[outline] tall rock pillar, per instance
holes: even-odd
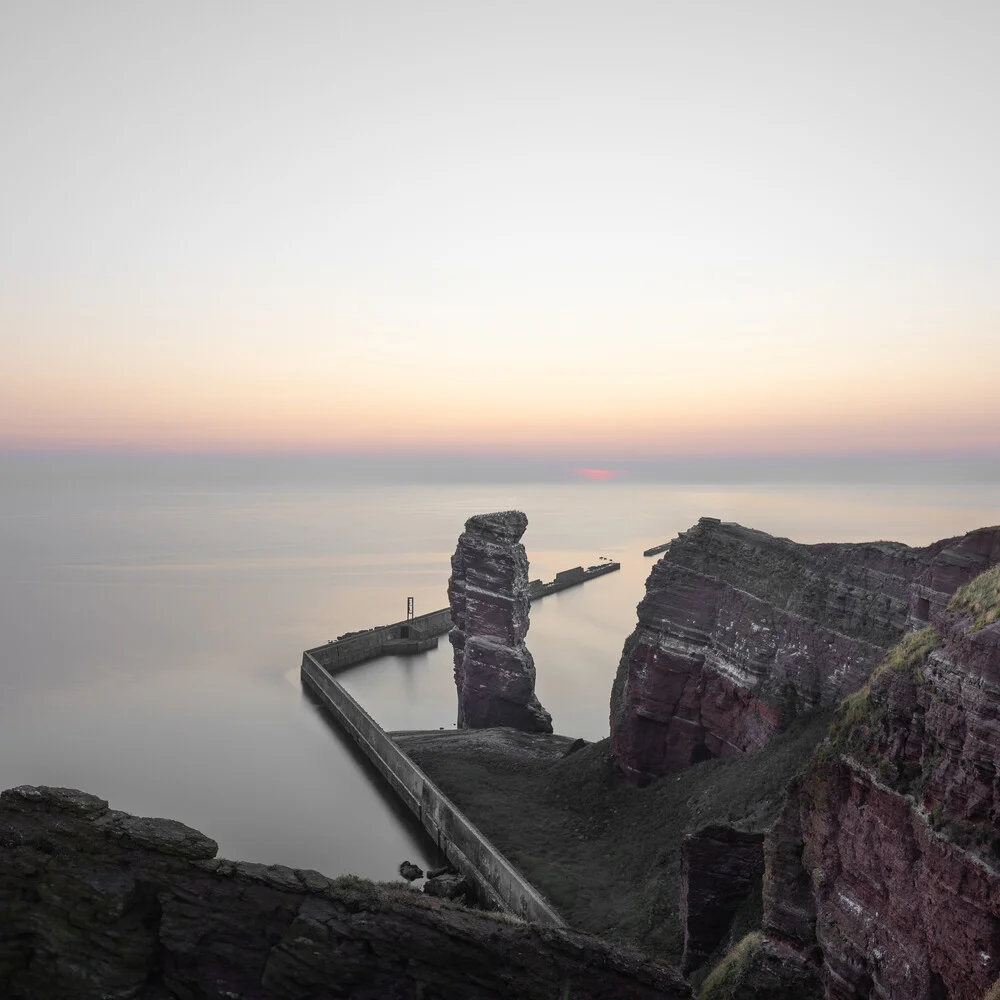
[[[454,649],[454,671],[458,694],[458,728],[481,728],[504,726],[535,732],[552,732],[551,715],[543,709],[534,694],[535,670],[533,660],[523,641],[529,626],[528,560],[521,538],[527,526],[527,516],[518,510],[471,516],[467,521],[453,557],[448,593],[453,626],[448,637]]]

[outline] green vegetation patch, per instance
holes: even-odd
[[[762,932],[756,931],[748,934],[732,949],[706,979],[698,995],[698,1000],[732,1000],[749,977],[762,949],[764,938]]]
[[[837,716],[830,730],[830,742],[833,748],[857,750],[871,747],[874,737],[880,736],[887,720],[886,708],[872,699],[872,687],[879,677],[891,671],[917,686],[924,683],[924,668],[930,653],[941,645],[941,637],[935,628],[929,627],[921,631],[909,634],[887,652],[886,659],[876,667],[865,686],[844,699],[839,706]]]
[[[956,591],[948,605],[949,610],[959,613],[972,614],[975,619],[970,631],[977,631],[997,621],[1000,617],[1000,563],[976,577],[970,582]]]
[[[752,932],[741,939],[706,979],[697,994],[698,1000],[759,1000],[766,997],[770,1000],[822,1000],[824,991],[815,967],[808,962],[790,961],[788,955],[778,958],[769,947],[766,938],[759,932]]]
[[[889,650],[886,658],[872,673],[868,687],[882,674],[888,671],[892,671],[919,685],[924,683],[923,669],[930,653],[940,646],[941,638],[935,627],[928,627],[919,632],[909,634]]]

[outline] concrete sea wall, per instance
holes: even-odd
[[[319,664],[336,672],[349,666],[384,655],[395,654],[409,655],[436,648],[439,636],[448,632],[451,627],[450,609],[446,608],[425,615],[356,633],[349,633],[331,642],[308,651]]]
[[[483,898],[502,910],[534,922],[563,927],[566,923],[545,899],[394,742],[361,706],[335,679],[336,667],[324,667],[310,650],[303,654],[301,673],[303,684],[313,691],[419,821],[450,862],[476,885]]]
[[[334,679],[336,674],[349,667],[383,655],[417,653],[437,646],[438,638],[452,628],[450,608],[444,608],[424,615],[359,632],[348,633],[303,653],[301,676],[303,684],[318,697],[343,730],[348,733],[404,804],[415,815],[449,861],[477,886],[480,896],[498,908],[531,921],[557,926],[566,926],[560,915],[397,745],[351,695]],[[581,566],[559,572],[551,582],[530,581],[530,600],[534,601],[620,569],[620,563],[607,561],[585,569]]]
[[[450,608],[443,608],[427,614],[362,631],[345,634],[330,642],[307,651],[319,665],[336,672],[350,666],[385,655],[411,655],[437,647],[438,637],[447,633],[452,627]],[[551,582],[545,583],[537,579],[530,582],[530,599],[533,601],[620,569],[620,563],[610,561],[589,568],[577,567],[559,572]]]

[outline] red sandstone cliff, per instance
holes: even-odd
[[[844,702],[830,737],[804,774],[792,784],[782,816],[767,838],[764,901],[768,946],[784,948],[818,971],[828,1000],[881,996],[902,1000],[979,1000],[1000,977],[1000,621],[1000,568],[994,568],[957,593],[950,606],[931,609],[929,628],[908,636],[876,671],[869,684]]]
[[[710,757],[750,752],[765,745],[799,713],[828,708],[863,684],[889,645],[942,609],[954,589],[1000,559],[1000,528],[987,528],[917,549],[895,542],[806,545],[705,517],[696,526],[676,538],[648,577],[646,595],[638,606],[638,624],[624,648],[611,699],[612,754],[620,771],[638,784]]]
[[[508,726],[527,731],[552,732],[551,715],[542,708],[534,693],[535,666],[524,641],[529,625],[530,605],[527,556],[520,540],[527,526],[527,516],[516,510],[474,516],[468,519],[453,556],[448,591],[453,627],[448,637],[454,649],[454,667],[458,698],[458,727],[465,728]]]

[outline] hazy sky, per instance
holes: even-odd
[[[1000,448],[1000,111],[1000,5],[995,2],[581,2],[131,2],[4,0],[0,16],[0,447],[103,446],[173,448],[498,451],[580,457],[710,452]]]

